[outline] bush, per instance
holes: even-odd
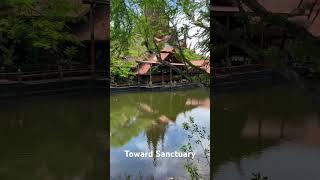
[[[134,77],[134,73],[132,70],[135,65],[136,64],[132,62],[128,62],[121,59],[115,58],[111,58],[110,75],[111,79],[115,82],[120,82],[125,81]]]

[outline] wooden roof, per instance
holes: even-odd
[[[316,11],[320,8],[320,2],[318,2],[318,3],[315,7],[314,11],[309,19],[308,18],[307,14],[310,12],[306,11],[305,15],[298,16],[290,18],[288,19],[292,22],[296,24],[300,25],[304,27],[312,34],[316,37],[320,37],[320,16],[316,17],[314,22],[312,23],[313,19],[316,15]],[[276,13],[289,13],[295,11],[298,6],[300,2],[300,0],[280,0],[282,1],[276,0],[259,0],[257,1],[265,7],[265,8],[271,12]],[[313,0],[303,0],[302,7],[315,1]]]
[[[147,74],[148,73],[150,68],[151,68],[151,64],[147,63],[141,63],[143,64],[139,64],[138,67],[138,68],[135,72],[135,74],[142,75]]]
[[[320,16],[316,17],[316,12],[320,7],[320,2],[317,2],[319,3],[315,6],[314,11],[311,15],[309,19],[308,17],[309,11],[307,10],[304,15],[297,16],[289,18],[289,21],[304,27],[305,28],[313,35],[316,37],[320,37]],[[257,0],[260,4],[270,12],[278,14],[289,14],[297,10],[297,8],[299,5],[301,0]],[[211,10],[218,14],[238,13],[239,11],[238,7],[237,7],[233,5],[228,5],[230,6],[215,6],[211,7]],[[313,2],[315,1],[313,0],[303,0],[301,7],[304,7]],[[246,11],[251,12],[250,8],[249,8],[245,6],[244,7]],[[312,22],[314,18],[314,22],[312,24]]]
[[[208,60],[194,60],[189,62],[193,63],[192,64],[198,67],[199,67],[204,70],[209,74],[210,74],[210,61]]]
[[[175,49],[172,47],[165,47],[160,53],[161,60],[164,60],[169,57],[170,54],[174,53]]]
[[[160,64],[162,63],[158,61],[155,55],[150,55],[147,61],[137,61],[139,64],[137,69],[135,72],[135,74],[142,75],[144,75],[148,73],[152,65]],[[193,65],[199,67],[205,71],[210,74],[210,64],[209,60],[192,60],[194,61],[190,61]],[[160,53],[161,59],[162,61],[169,60],[166,58],[170,56],[169,55],[174,53],[175,49],[172,47],[165,47]],[[186,66],[186,64],[181,62],[170,62],[171,65],[176,66]]]

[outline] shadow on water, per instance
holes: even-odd
[[[318,165],[320,160],[314,157],[320,157],[320,116],[318,107],[313,104],[311,99],[307,98],[302,91],[289,87],[276,87],[267,89],[261,89],[254,92],[236,92],[229,94],[216,95],[213,99],[213,117],[212,134],[214,141],[214,162],[213,167],[216,180],[240,179],[241,180],[250,179],[252,173],[259,172],[273,180],[292,179],[290,180],[307,179],[319,179]]]

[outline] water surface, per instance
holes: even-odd
[[[45,179],[56,180],[64,179],[69,180],[98,180],[107,178],[108,165],[105,138],[106,136],[106,100],[104,96],[89,96],[85,93],[82,95],[64,95],[45,97],[34,97],[26,99],[19,99],[0,103],[0,180],[43,180]]]
[[[292,180],[311,179],[320,179],[320,109],[305,92],[289,87],[276,87],[264,89],[254,90],[246,92],[236,92],[225,94],[216,95],[213,99],[213,115],[212,120],[213,124],[214,154],[214,180],[247,180],[251,178],[251,173],[256,173],[260,172],[263,176],[268,176],[270,180],[281,180],[288,179]]]
[[[205,127],[207,135],[209,135],[210,119],[210,101],[208,91],[204,89],[197,89],[195,90],[164,92],[151,92],[131,93],[112,95],[110,101],[111,110],[110,108],[111,120],[110,124],[111,130],[111,152],[110,156],[111,160],[111,179],[122,179],[129,176],[134,179],[140,177],[146,178],[165,179],[169,177],[183,178],[190,179],[184,167],[186,159],[180,158],[158,158],[154,156],[145,158],[130,158],[125,156],[125,150],[140,152],[147,152],[159,150],[167,152],[180,151],[181,147],[189,142],[188,133],[183,127],[183,123],[187,122],[191,119],[200,127]],[[200,146],[195,144],[191,140],[193,149],[196,153],[197,165],[200,173],[205,179],[209,179],[209,167],[203,156],[203,151]],[[209,141],[204,139],[202,144],[209,147]]]

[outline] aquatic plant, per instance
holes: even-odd
[[[252,173],[252,177],[251,180],[268,180],[268,178],[269,177],[263,176],[259,173]]]
[[[210,143],[206,144],[203,142],[208,141],[210,142],[210,136],[206,130],[206,127],[201,127],[197,124],[195,123],[194,118],[190,117],[188,121],[188,122],[183,123],[183,129],[187,131],[188,140],[187,144],[182,146],[181,149],[184,152],[193,152],[195,147],[193,146],[199,145],[204,155],[204,159],[206,162],[206,166],[209,166],[210,169]],[[200,159],[196,159],[188,158],[185,163],[184,166],[186,170],[191,178],[192,179],[199,179],[204,178],[200,175],[199,171],[199,168],[196,162],[200,162],[202,160]]]

